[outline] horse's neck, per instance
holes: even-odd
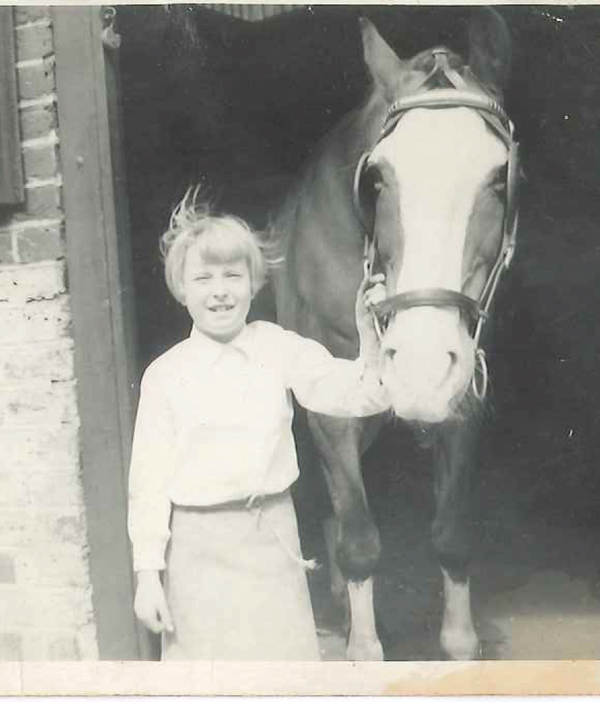
[[[385,107],[369,99],[364,105],[348,114],[324,139],[303,171],[292,194],[292,200],[298,209],[295,214],[296,230],[288,233],[295,237],[312,236],[327,231],[327,240],[337,248],[344,245],[355,246],[357,240],[362,239],[362,230],[353,210],[352,200],[353,180],[358,161],[364,152],[371,149],[379,133]]]
[[[380,132],[386,107],[370,97],[365,103],[348,114],[330,133],[324,141],[321,149],[316,158],[322,168],[335,168],[337,173],[344,175],[337,180],[343,185],[352,184],[355,169],[362,154],[366,151],[371,150]]]
[[[358,284],[362,275],[362,265],[364,234],[353,208],[352,187],[355,170],[361,155],[373,146],[379,132],[382,116],[373,114],[373,108],[369,103],[350,114],[324,139],[291,191],[275,222],[277,234],[284,238],[284,265],[278,269],[274,276],[279,322],[317,339],[337,354],[352,357],[356,350],[356,331],[354,319],[354,301]]]

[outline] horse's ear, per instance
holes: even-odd
[[[475,10],[471,19],[469,29],[469,64],[471,69],[480,80],[500,93],[506,85],[510,74],[512,53],[510,32],[507,23],[495,9],[483,7]]]
[[[386,42],[382,38],[371,21],[364,17],[360,17],[359,20],[362,37],[364,60],[376,87],[384,92],[385,96],[390,100],[394,100],[398,76],[403,64]]]

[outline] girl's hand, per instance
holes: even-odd
[[[158,571],[139,571],[138,576],[138,582],[134,602],[134,610],[136,615],[145,626],[155,633],[167,632],[171,634],[174,630],[172,618],[166,599]]]
[[[386,291],[384,283],[386,277],[381,273],[371,276],[367,273],[360,284],[357,294],[356,305],[356,322],[361,344],[361,352],[372,353],[378,351],[379,345],[379,340],[375,329],[373,317],[373,308],[380,302],[386,298]]]

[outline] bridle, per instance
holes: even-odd
[[[514,138],[514,126],[502,108],[468,68],[467,79],[449,66],[446,49],[433,49],[432,54],[435,61],[434,67],[417,88],[422,88],[440,72],[453,87],[436,89],[396,100],[389,108],[380,134],[373,148],[362,155],[356,168],[353,185],[353,202],[355,210],[365,232],[364,260],[365,272],[372,269],[377,249],[376,233],[369,227],[361,203],[360,186],[367,162],[374,148],[393,131],[404,115],[412,109],[444,109],[458,107],[466,107],[477,111],[508,149],[508,160],[506,186],[506,201],[503,228],[503,238],[499,253],[480,296],[476,300],[461,292],[443,288],[426,288],[407,291],[387,298],[375,306],[373,310],[378,334],[382,334],[378,320],[399,311],[421,306],[444,307],[456,307],[475,323],[471,337],[475,340],[476,368],[472,381],[474,394],[482,400],[487,391],[487,368],[484,350],[479,347],[481,333],[503,272],[509,268],[516,246],[518,215],[518,184],[519,178],[518,145]],[[479,380],[476,378],[479,365]]]

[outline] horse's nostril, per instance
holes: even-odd
[[[450,351],[448,353],[449,358],[449,362],[450,368],[454,367],[458,362],[458,355],[456,352]]]

